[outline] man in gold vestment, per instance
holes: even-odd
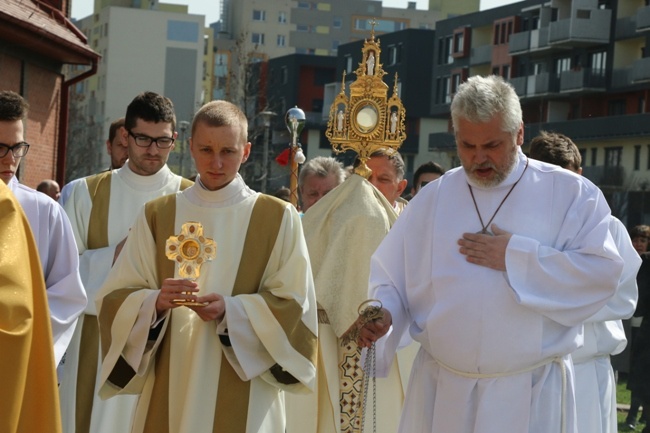
[[[45,286],[37,249],[27,220],[18,202],[4,183],[0,183],[0,269],[0,431],[9,433],[20,432],[61,432],[61,426],[53,348]]]

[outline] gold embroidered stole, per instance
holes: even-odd
[[[271,196],[259,195],[254,205],[247,231],[240,263],[231,296],[259,293],[264,297],[274,315],[285,331],[293,347],[315,364],[316,348],[316,337],[301,323],[301,307],[294,300],[281,300],[274,297],[260,286],[265,269],[276,242],[287,204]],[[222,356],[213,428],[214,433],[245,433],[250,393],[250,382],[241,380],[223,354]],[[169,390],[171,334],[166,332],[155,356],[155,379],[144,427],[144,433],[169,433]],[[159,281],[174,277],[174,263],[165,257],[165,243],[168,237],[174,233],[176,212],[175,196],[166,196],[146,204],[145,212],[152,235],[156,241],[157,273]],[[113,292],[104,298],[101,315],[105,315],[105,308],[116,312],[123,300],[136,289],[126,289]],[[133,370],[123,361],[118,363],[110,377],[113,384],[122,387],[126,385],[125,379],[134,375]],[[110,342],[110,328],[102,327],[102,345]],[[173,320],[171,314],[166,320]],[[169,321],[167,330],[171,329]],[[297,314],[298,323],[294,320]]]

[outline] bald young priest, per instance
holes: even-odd
[[[229,432],[284,432],[285,418],[283,391],[308,392],[314,388],[317,326],[315,294],[307,250],[298,213],[291,204],[250,190],[238,173],[241,164],[249,157],[251,144],[247,142],[247,119],[237,107],[225,101],[213,101],[202,107],[194,117],[189,148],[199,173],[195,185],[184,191],[149,202],[137,218],[122,252],[98,296],[97,306],[104,357],[101,379],[100,397],[104,398],[123,393],[140,393],[132,432]],[[199,221],[203,227],[203,238],[216,242],[216,256],[212,261],[204,260],[196,282],[181,278],[177,266],[165,256],[168,237],[181,233],[184,222]],[[177,299],[200,302],[205,306],[178,307]]]

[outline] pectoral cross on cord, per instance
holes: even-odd
[[[479,233],[493,236],[493,232],[490,232],[488,228],[494,219],[500,209],[513,190],[522,178],[527,169],[529,161],[527,157],[525,167],[520,176],[512,186],[506,195],[502,200],[495,211],[490,219],[487,224],[484,224],[481,214],[478,208],[477,203],[474,196],[472,186],[468,183],[467,183],[475,208],[477,214],[481,225],[482,229]]]

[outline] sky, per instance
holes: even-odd
[[[215,22],[219,20],[219,0],[166,0],[165,3],[184,4],[189,5],[189,13],[194,14],[206,15],[206,25]],[[71,12],[72,18],[79,19],[83,18],[92,14],[94,1],[89,0],[72,0],[72,10]],[[518,0],[481,0],[481,9],[487,9],[507,4],[513,3]],[[389,7],[400,7],[405,8],[409,0],[382,0],[383,5]],[[427,9],[428,0],[417,0],[417,9]]]

